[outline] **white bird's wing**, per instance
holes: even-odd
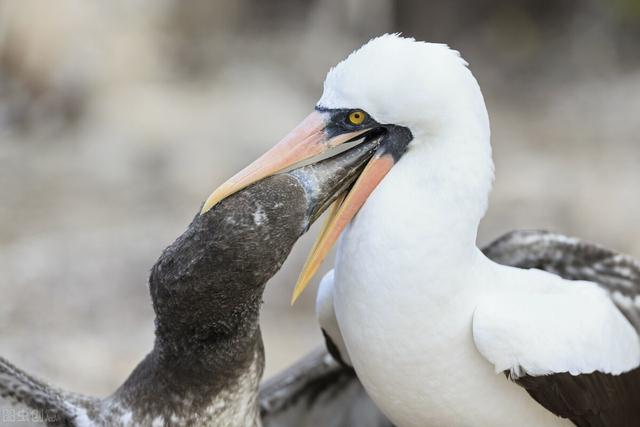
[[[474,337],[479,350],[498,368],[503,367],[507,376],[525,389],[538,402],[552,412],[582,427],[640,426],[640,372],[638,356],[638,332],[640,328],[640,264],[632,258],[580,240],[542,231],[518,231],[507,234],[484,249],[485,255],[501,264],[522,268],[535,268],[559,275],[565,279],[586,282],[565,282],[570,286],[582,287],[570,293],[575,300],[568,300],[562,296],[535,296],[506,307],[505,301],[491,300],[480,305],[474,315]],[[529,366],[532,373],[509,364],[508,360],[519,360],[526,365],[528,356],[535,359]],[[546,319],[527,318],[536,306],[545,307]],[[579,304],[589,304],[590,310],[573,310]],[[513,330],[522,325],[524,333],[513,335]],[[491,348],[483,347],[490,340],[499,344]],[[511,331],[503,333],[509,326],[506,321],[513,322]],[[545,347],[536,347],[539,340],[545,341]],[[502,316],[505,323],[497,320]]]
[[[393,427],[368,396],[352,370],[339,364],[323,349],[314,352],[274,378],[268,381],[262,386],[260,394],[260,410],[263,427]]]

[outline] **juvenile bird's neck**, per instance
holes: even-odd
[[[135,424],[152,425],[157,418],[163,418],[162,424],[213,424],[222,420],[229,425],[253,425],[258,422],[257,395],[264,364],[264,355],[259,325],[259,311],[264,285],[271,271],[263,271],[264,277],[251,277],[235,270],[232,263],[237,257],[233,250],[245,250],[229,244],[232,237],[219,218],[198,216],[183,235],[167,248],[152,269],[149,284],[156,315],[156,337],[153,349],[109,400],[116,411],[127,417],[127,408],[136,408],[130,414]],[[112,420],[103,420],[106,425]]]
[[[179,421],[161,420],[155,424],[196,424],[253,425],[258,422],[256,398],[264,364],[262,341],[259,326],[259,310],[265,284],[279,268],[306,225],[307,205],[304,189],[289,176],[280,176],[228,198],[206,214],[197,215],[186,231],[165,250],[151,271],[149,286],[155,312],[156,338],[153,349],[109,400],[111,407],[133,408],[131,415],[134,424],[150,425],[155,422],[146,418],[175,414]]]
[[[103,419],[99,413],[94,417],[106,425],[117,425],[117,418],[130,417],[135,425],[201,425],[214,425],[224,420],[225,425],[238,425],[255,426],[259,425],[258,400],[258,389],[264,366],[264,356],[261,338],[257,329],[257,336],[235,339],[246,339],[247,345],[238,347],[238,354],[228,366],[220,365],[220,360],[214,360],[204,352],[200,361],[192,354],[187,354],[184,359],[167,359],[157,346],[136,368],[122,386],[106,400],[111,411],[105,415],[110,419]]]

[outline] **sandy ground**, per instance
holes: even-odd
[[[149,269],[163,248],[181,233],[211,190],[278,140],[313,107],[326,69],[359,43],[353,37],[317,55],[312,69],[299,45],[318,46],[322,39],[311,35],[301,39],[279,38],[238,43],[236,51],[207,78],[175,81],[171,74],[155,70],[162,57],[147,51],[149,39],[127,26],[120,42],[110,39],[109,62],[90,51],[85,58],[91,73],[73,68],[73,87],[83,93],[83,114],[71,125],[47,119],[46,103],[38,123],[22,131],[8,121],[12,98],[0,99],[0,354],[30,372],[66,389],[103,396],[114,390],[153,345],[153,317],[146,282]],[[484,89],[492,121],[496,182],[488,214],[482,224],[479,241],[486,242],[513,228],[542,228],[577,236],[640,257],[638,214],[640,210],[640,71],[634,70],[585,77],[553,85],[507,82],[509,90],[502,89],[491,68],[471,65]],[[268,284],[262,316],[267,362],[266,376],[271,376],[322,342],[312,309],[315,285],[293,309],[288,304],[291,289],[314,235],[315,228],[299,242],[280,272]],[[54,61],[53,70],[62,70],[51,84],[66,87],[64,65]],[[133,61],[142,63],[137,74],[124,72]]]

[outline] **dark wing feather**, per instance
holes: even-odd
[[[355,372],[355,370],[347,363],[345,361],[338,347],[329,335],[325,330],[321,328],[321,331],[325,341],[325,345],[328,352],[338,364],[350,371]]]
[[[386,419],[367,395],[352,369],[341,366],[324,350],[317,350],[274,378],[266,382],[260,390],[260,409],[263,427],[392,427],[391,423]]]
[[[561,373],[539,377],[526,376],[513,380],[524,388],[538,402],[546,408],[557,415],[571,420],[576,425],[580,427],[636,427],[640,425],[640,369],[637,368],[629,372],[616,376],[599,372],[594,372],[590,374],[572,375],[568,373]]]
[[[640,295],[640,264],[632,258],[577,239],[542,231],[514,231],[500,238],[485,248],[483,252],[495,262],[521,268],[536,268],[557,274],[566,279],[592,281],[609,291],[613,301],[636,329],[640,331],[640,310],[632,301]],[[623,427],[640,426],[640,367],[620,375],[613,375],[596,372],[590,374],[572,375],[567,372],[537,377],[527,376],[512,379],[523,388],[537,401],[554,414],[571,420],[575,425],[582,427]]]

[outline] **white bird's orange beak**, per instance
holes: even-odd
[[[210,195],[204,204],[201,213],[205,213],[220,201],[232,194],[264,178],[282,171],[298,163],[321,154],[327,150],[355,138],[369,129],[340,134],[330,139],[326,134],[325,129],[328,123],[329,113],[315,111],[310,114],[295,128],[271,149],[220,186]]]

